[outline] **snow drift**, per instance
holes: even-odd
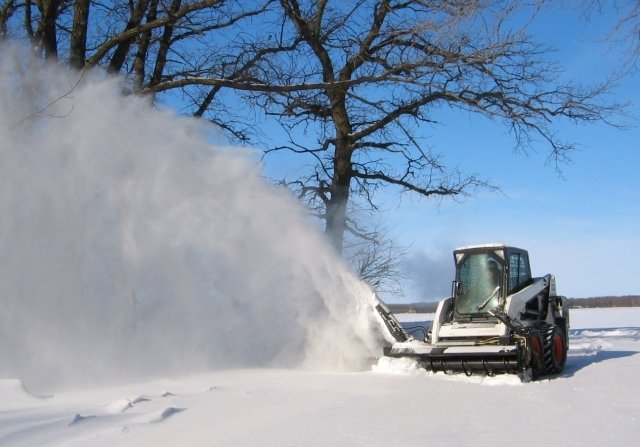
[[[129,384],[59,392],[52,396],[39,396],[28,393],[17,380],[0,380],[0,446],[95,447],[227,446],[242,447],[411,446],[476,446],[480,447],[547,446],[579,447],[592,446],[636,447],[640,436],[640,403],[638,399],[640,366],[640,308],[620,309],[572,309],[571,345],[566,367],[562,374],[530,382],[522,382],[515,376],[501,375],[493,376],[434,373],[414,368],[407,359],[385,359],[396,366],[375,372],[344,373],[274,369],[223,370],[176,378],[149,379]],[[413,314],[404,321],[422,322],[430,316]]]
[[[122,95],[124,84],[99,73],[72,73],[31,58],[25,51],[4,47],[0,53],[0,298],[0,377],[19,377],[29,385],[44,387],[116,380],[147,373],[164,374],[224,367],[308,364],[324,368],[353,367],[377,349],[370,308],[371,292],[350,273],[309,223],[305,211],[284,192],[266,183],[248,151],[212,146],[206,125],[151,108],[144,99]]]

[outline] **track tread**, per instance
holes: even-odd
[[[563,371],[566,360],[566,341],[560,328],[555,325],[547,325],[544,329],[544,343],[543,366],[543,374],[548,375],[557,374]],[[562,360],[559,361],[556,356],[554,340],[557,336],[562,337]]]
[[[531,345],[531,357],[532,355],[530,366],[531,367],[532,379],[534,380],[538,379],[541,375],[545,374],[544,351],[545,342],[545,338],[544,334],[534,331],[529,338],[529,342]],[[534,339],[538,340],[540,352],[536,356],[536,353],[533,348]]]

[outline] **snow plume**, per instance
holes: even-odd
[[[430,251],[416,250],[410,253],[405,259],[401,267],[405,276],[407,277],[408,300],[411,302],[423,302],[436,301],[442,299],[450,295],[451,289],[451,284],[447,279],[453,279],[455,275],[455,270],[450,248],[446,250],[435,247]]]
[[[0,376],[24,379],[28,386],[45,387],[81,385],[153,375],[175,374],[224,367],[309,365],[323,368],[352,367],[377,353],[377,335],[371,312],[372,291],[358,281],[332,252],[320,234],[308,224],[306,212],[284,192],[265,182],[247,151],[212,146],[207,140],[205,124],[151,108],[142,98],[122,96],[123,84],[102,74],[86,73],[78,83],[79,75],[25,56],[26,52],[4,46],[0,54]]]

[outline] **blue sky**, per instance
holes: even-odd
[[[514,141],[505,128],[484,118],[465,113],[445,112],[435,117],[441,124],[424,129],[422,137],[434,152],[444,154],[442,160],[447,167],[459,167],[464,174],[473,173],[499,187],[502,193],[482,191],[460,203],[451,200],[433,201],[389,190],[377,193],[376,198],[382,209],[382,223],[389,228],[389,236],[407,248],[405,297],[384,297],[390,301],[433,301],[448,295],[453,277],[453,249],[460,246],[483,243],[500,242],[529,249],[533,275],[555,274],[559,294],[571,297],[640,294],[637,270],[640,265],[635,259],[640,250],[640,102],[639,75],[631,73],[621,80],[610,99],[633,104],[628,108],[629,117],[617,119],[625,130],[602,124],[561,123],[556,128],[561,138],[579,145],[568,164],[561,165],[561,175],[548,162],[548,146],[541,144],[527,154],[513,152]],[[584,84],[602,81],[621,63],[619,47],[604,40],[616,19],[612,9],[610,15],[594,14],[587,20],[581,12],[553,7],[540,13],[531,29],[534,39],[556,49],[552,56],[564,70],[561,79]],[[266,174],[275,177],[296,165],[299,159],[280,156],[267,159]]]
[[[633,294],[640,293],[635,256],[640,250],[640,181],[637,170],[640,166],[640,133],[637,128],[622,131],[602,126],[588,126],[565,130],[580,144],[581,150],[573,154],[571,164],[562,167],[562,177],[546,164],[546,155],[542,152],[526,156],[511,153],[509,140],[490,127],[465,123],[464,128],[441,138],[468,148],[472,143],[476,151],[459,164],[489,178],[502,189],[503,194],[483,192],[460,203],[445,201],[438,203],[403,198],[399,206],[392,205],[392,199],[387,201],[387,220],[394,236],[410,247],[410,251],[421,252],[417,260],[422,260],[426,267],[422,276],[419,265],[412,268],[416,287],[407,289],[407,300],[433,299],[449,292],[449,281],[442,281],[442,277],[453,279],[452,251],[456,246],[492,242],[503,242],[529,249],[534,276],[553,272],[557,277],[559,293],[572,297]]]
[[[461,115],[430,131],[430,144],[444,153],[448,166],[459,166],[465,172],[474,172],[500,186],[503,194],[482,192],[462,203],[447,201],[437,203],[404,197],[398,206],[398,196],[387,197],[387,221],[392,230],[391,235],[410,247],[409,277],[405,297],[407,301],[433,300],[448,294],[453,273],[452,249],[458,246],[491,242],[502,242],[529,249],[533,275],[556,274],[558,293],[571,297],[640,294],[637,255],[640,251],[640,92],[638,74],[628,74],[615,89],[615,100],[634,103],[628,110],[630,117],[618,120],[628,126],[623,130],[602,124],[563,124],[557,127],[561,136],[578,144],[578,150],[571,155],[571,163],[561,166],[561,176],[547,162],[547,149],[541,145],[538,151],[524,155],[512,152],[513,141],[503,130],[480,118]],[[612,68],[620,65],[619,54],[610,45],[598,40],[606,35],[612,19],[597,15],[587,23],[574,13],[554,11],[545,14],[534,29],[536,38],[557,48],[555,56],[563,65],[566,79],[588,83],[602,79]]]

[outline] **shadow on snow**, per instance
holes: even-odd
[[[570,377],[582,369],[594,364],[616,359],[629,357],[640,353],[638,350],[607,350],[607,344],[618,345],[622,342],[640,342],[640,328],[636,327],[621,327],[619,328],[599,328],[577,329],[569,331],[570,347],[568,354],[567,362],[564,371],[557,377]]]

